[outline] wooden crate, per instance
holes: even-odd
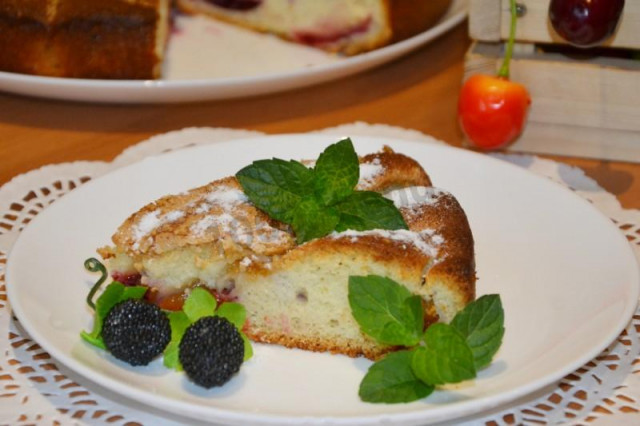
[[[470,35],[474,40],[490,42],[504,41],[508,38],[510,26],[510,13],[509,0],[470,0],[469,7],[469,29]],[[565,43],[555,32],[548,22],[548,11],[550,0],[516,0],[526,7],[526,13],[518,19],[516,39],[519,42],[542,43],[556,43],[561,44]],[[640,49],[640,0],[626,0],[623,15],[618,29],[614,37],[607,41],[606,46],[621,48]]]
[[[522,135],[509,149],[520,151],[640,162],[640,60],[626,59],[606,54],[609,50],[603,49],[604,54],[586,59],[560,53],[545,44],[555,40],[547,20],[548,0],[518,0],[528,6],[527,15],[518,19],[518,38],[522,41],[517,44],[511,66],[511,78],[525,85],[531,94],[532,103],[527,125]],[[504,40],[507,36],[509,12],[508,0],[470,0],[470,33],[476,40],[467,54],[465,68],[465,78],[477,73],[495,74],[502,63]],[[627,1],[622,23],[616,36],[608,45],[619,47],[626,45],[640,47],[640,31],[633,32],[626,24],[640,25],[640,1]]]

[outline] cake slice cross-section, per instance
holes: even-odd
[[[247,309],[247,320],[244,331],[254,341],[279,344],[294,348],[376,358],[395,348],[378,343],[363,333],[351,314],[348,298],[349,276],[378,275],[393,279],[421,298],[427,323],[451,321],[455,314],[475,298],[475,271],[473,237],[464,211],[452,194],[432,186],[429,176],[415,160],[386,148],[380,152],[360,157],[360,179],[356,189],[380,192],[393,201],[407,224],[407,229],[333,232],[299,245],[290,226],[273,219],[250,202],[235,177],[227,177],[181,194],[167,196],[145,206],[126,220],[112,237],[114,245],[98,249],[115,279],[127,284],[141,284],[149,287],[149,299],[166,309],[179,309],[186,295],[196,286],[208,289],[221,301],[238,301]]]

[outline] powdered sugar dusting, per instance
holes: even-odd
[[[360,175],[358,185],[370,185],[374,181],[376,177],[384,173],[385,167],[381,163],[379,158],[374,158],[371,162],[367,163],[361,163],[359,167],[360,169]]]
[[[421,186],[412,186],[391,191],[385,194],[385,197],[393,201],[397,208],[421,206],[422,205],[434,205],[439,201],[441,197],[448,194],[448,192],[438,188]]]
[[[211,203],[218,204],[222,204],[235,205],[240,203],[244,203],[248,202],[248,198],[241,189],[229,187],[230,186],[222,186],[215,189],[206,195],[206,200]]]
[[[209,212],[214,205],[221,206],[226,211],[228,211],[238,204],[249,202],[248,198],[241,189],[228,186],[223,186],[217,187],[202,197],[201,202],[193,211],[197,214],[203,214]]]
[[[168,222],[173,222],[183,217],[185,212],[177,210],[176,211],[172,211],[168,213],[163,217],[163,221]]]
[[[222,205],[223,209],[220,213],[206,215],[190,226],[190,232],[196,237],[202,237],[208,232],[216,232],[218,235],[228,237],[234,242],[248,246],[264,243],[271,243],[281,241],[287,238],[288,234],[285,232],[273,227],[266,222],[250,219],[237,212],[235,214],[230,208],[230,204]]]
[[[425,254],[434,258],[438,255],[439,247],[445,240],[432,229],[427,229],[417,232],[403,229],[397,230],[378,230],[359,231],[349,230],[339,233],[335,232],[329,235],[332,238],[350,238],[350,242],[355,242],[359,237],[366,236],[375,236],[413,246]]]
[[[143,238],[151,233],[156,229],[164,224],[174,222],[184,216],[184,212],[179,210],[171,211],[160,217],[160,210],[155,210],[146,214],[134,225],[132,230],[134,241],[132,248],[137,251]]]

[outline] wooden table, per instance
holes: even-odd
[[[419,130],[456,146],[463,146],[463,137],[456,122],[456,103],[463,72],[463,58],[469,42],[465,23],[422,49],[393,63],[359,75],[313,87],[250,99],[171,105],[147,105],[131,106],[84,104],[36,99],[0,94],[0,185],[17,175],[46,164],[79,160],[111,160],[125,148],[156,134],[191,126],[227,127],[277,133],[303,132],[360,120],[372,123],[381,123]],[[555,157],[549,158],[578,166],[607,190],[616,195],[625,208],[640,208],[640,164]]]

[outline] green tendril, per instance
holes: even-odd
[[[510,61],[512,57],[515,40],[517,19],[517,11],[516,0],[510,0],[510,11],[511,15],[510,26],[510,32],[509,37],[506,48],[505,55],[502,65],[498,73],[498,76],[508,79],[510,75]]]
[[[108,274],[105,266],[98,260],[94,258],[89,258],[84,261],[84,266],[88,271],[93,272],[100,272],[101,276],[98,281],[94,284],[89,293],[86,299],[87,304],[95,311],[95,304],[92,299],[97,291],[107,278]]]

